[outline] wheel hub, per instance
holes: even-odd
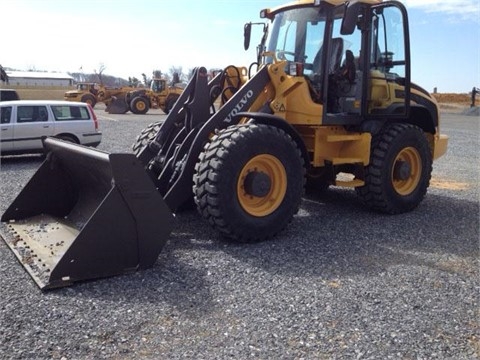
[[[411,173],[411,167],[409,163],[405,161],[400,160],[395,163],[393,176],[394,175],[394,180],[406,180],[410,177]]]
[[[285,168],[278,158],[269,154],[259,154],[248,161],[241,170],[237,182],[237,193],[239,202],[244,211],[250,215],[260,217],[266,216],[272,213],[281,205],[286,193],[287,187],[287,176]]]
[[[247,194],[258,197],[264,197],[270,192],[271,188],[271,180],[269,176],[263,172],[255,171],[251,171],[245,178],[244,185],[244,189]]]
[[[422,175],[422,161],[419,152],[413,147],[406,147],[400,151],[395,160],[392,171],[391,176],[393,186],[396,192],[401,195],[409,195],[415,190],[420,182]]]

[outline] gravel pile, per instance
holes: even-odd
[[[388,216],[371,213],[361,206],[353,191],[333,188],[323,194],[312,194],[305,198],[300,211],[288,229],[271,241],[250,245],[240,245],[222,240],[193,210],[177,214],[174,230],[154,267],[144,272],[77,284],[71,287],[45,292],[40,291],[3,241],[0,241],[0,359],[428,359],[480,359],[479,296],[479,221],[478,118],[447,115],[442,129],[452,138],[448,154],[434,164],[432,185],[426,198],[418,209],[408,214]],[[0,209],[2,214],[42,161],[37,157],[2,158],[0,178]],[[99,148],[108,151],[128,151],[137,133],[158,117],[125,115],[114,121],[101,117],[100,124],[105,138]]]

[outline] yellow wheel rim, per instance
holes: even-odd
[[[403,149],[397,156],[393,165],[391,177],[393,186],[396,192],[401,195],[409,195],[416,189],[422,176],[422,161],[419,153],[414,147],[408,147]]]
[[[135,106],[136,106],[137,110],[139,111],[143,111],[146,107],[144,102],[142,101],[138,101]]]
[[[285,168],[277,158],[271,155],[263,154],[254,157],[245,165],[241,171],[237,184],[237,193],[240,204],[245,211],[252,216],[261,217],[266,216],[272,213],[279,207],[283,200],[286,193],[287,185],[287,176]],[[271,184],[268,192],[265,196],[259,197],[248,193],[245,187],[245,181],[248,175],[253,172],[263,173],[268,176]]]

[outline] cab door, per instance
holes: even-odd
[[[368,118],[382,117],[386,114],[391,118],[405,118],[409,116],[410,98],[410,58],[409,41],[408,20],[405,8],[400,4],[394,2],[371,6],[369,13],[369,30],[365,33],[368,37],[364,43],[366,48],[364,59],[368,67],[366,74],[367,94],[364,98],[363,107]]]

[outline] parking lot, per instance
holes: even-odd
[[[435,163],[430,187],[425,199],[417,209],[407,214],[388,216],[370,212],[361,205],[352,190],[331,187],[326,193],[314,193],[307,196],[290,226],[271,241],[248,245],[224,241],[192,210],[177,214],[174,229],[154,268],[142,272],[84,283],[47,292],[41,292],[4,242],[0,240],[0,359],[370,359],[480,359],[479,290],[479,117],[443,113],[442,132],[450,136],[448,153]],[[110,115],[98,107],[97,114],[104,138],[98,149],[110,152],[129,152],[137,134],[150,123],[165,117],[158,109],[143,115]],[[0,177],[0,212],[4,212],[41,163],[40,156],[2,157]]]

